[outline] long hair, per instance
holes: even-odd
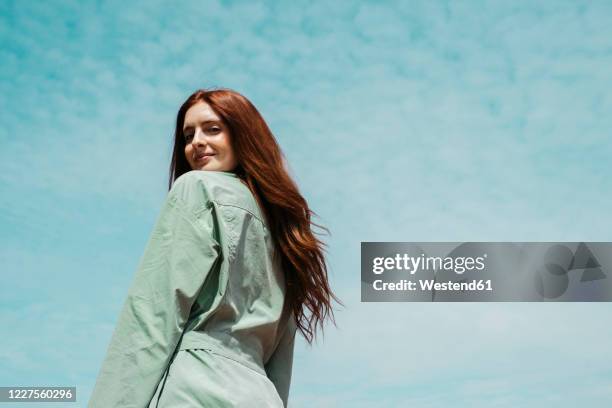
[[[309,206],[285,168],[285,158],[274,136],[258,110],[246,97],[230,89],[199,89],[188,97],[178,111],[174,139],[174,146],[169,175],[169,189],[179,176],[191,170],[184,153],[185,143],[183,136],[183,128],[186,111],[194,104],[201,101],[207,103],[224,122],[230,131],[230,142],[239,163],[234,171],[246,184],[262,209],[273,238],[287,285],[287,296],[298,327],[309,344],[314,340],[318,324],[323,329],[323,322],[328,315],[335,324],[331,298],[342,304],[332,291],[329,285],[325,253],[326,244],[317,238],[310,227],[317,226],[329,233],[328,229],[311,221],[311,216],[318,216]],[[310,312],[308,317],[305,310]]]

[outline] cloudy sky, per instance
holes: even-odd
[[[612,109],[612,3],[605,1],[238,2],[194,1],[172,5],[159,1],[5,1],[0,2],[0,261],[3,283],[0,287],[0,386],[76,385],[80,407],[86,405],[127,290],[165,195],[172,134],[177,108],[194,89],[221,86],[235,89],[249,98],[268,121],[308,202],[332,235],[327,238],[332,285],[346,306],[336,311],[337,328],[329,324],[323,337],[312,347],[298,339],[290,400],[291,407],[561,407],[608,407],[612,402],[612,309],[609,304],[549,303],[360,303],[360,241],[612,241],[612,192],[610,188]]]

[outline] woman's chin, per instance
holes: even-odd
[[[205,163],[197,166],[195,167],[199,170],[216,171],[218,166],[216,166],[210,163]]]

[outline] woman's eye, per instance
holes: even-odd
[[[189,140],[194,136],[190,134],[189,134],[185,134],[184,137],[185,141]]]
[[[212,132],[217,132],[221,130],[219,127],[215,126],[211,127],[209,127],[208,130]]]

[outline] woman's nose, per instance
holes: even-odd
[[[196,129],[192,143],[195,145],[205,145],[206,143],[206,141],[203,132],[202,132],[198,129]]]

